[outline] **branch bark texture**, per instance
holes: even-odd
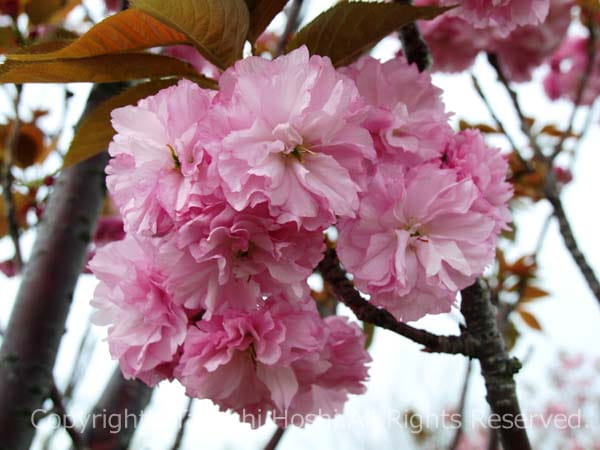
[[[76,283],[83,266],[89,242],[99,214],[104,196],[104,168],[109,156],[103,153],[63,171],[58,180],[41,222],[31,258],[27,265],[0,351],[0,449],[13,450],[28,449],[35,433],[31,418],[32,413],[49,396],[53,383],[52,372]],[[88,111],[115,93],[116,85],[102,85],[94,88],[88,102]]]

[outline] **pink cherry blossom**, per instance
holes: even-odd
[[[477,28],[486,28],[492,26],[496,28],[499,33],[506,35],[518,26],[537,25],[544,21],[548,13],[550,0],[441,0],[441,5],[460,5],[449,13],[460,17],[472,24]]]
[[[574,102],[577,99],[579,86],[587,69],[589,63],[588,54],[588,37],[572,37],[567,39],[550,60],[550,72],[544,80],[544,85],[547,95],[553,100],[560,98],[567,98]],[[588,81],[580,103],[583,105],[592,105],[600,93],[600,59],[596,58],[594,66]]]
[[[482,135],[478,130],[465,130],[455,135],[449,142],[443,157],[445,166],[456,170],[460,179],[472,179],[481,194],[473,203],[473,210],[490,215],[496,220],[495,233],[500,232],[511,219],[508,203],[512,196],[512,187],[506,180],[508,169],[508,163],[497,148],[491,148],[486,145]]]
[[[519,27],[506,36],[497,36],[491,39],[487,49],[497,55],[505,75],[511,80],[517,82],[530,81],[533,70],[538,67],[557,50],[565,38],[571,21],[570,11],[574,4],[573,0],[551,0],[549,12],[545,21],[538,25],[531,25]]]
[[[358,207],[358,193],[364,188],[366,181],[366,163],[375,157],[372,141],[367,131],[360,126],[363,105],[354,83],[336,72],[329,59],[316,56],[310,57],[305,46],[271,61],[257,57],[250,57],[238,62],[222,75],[219,82],[221,89],[218,99],[222,110],[217,114],[228,119],[229,130],[225,137],[209,151],[216,160],[224,194],[228,202],[238,211],[268,201],[271,213],[281,223],[291,221],[310,229],[322,228],[335,222],[335,216],[352,216]]]
[[[400,320],[408,321],[418,319],[426,314],[448,312],[455,300],[457,291],[471,284],[493,259],[495,219],[488,214],[478,212],[475,206],[481,195],[475,183],[469,178],[460,178],[455,170],[439,168],[432,164],[424,164],[411,169],[404,176],[401,169],[389,165],[381,168],[374,178],[366,196],[362,199],[358,217],[342,221],[337,249],[341,262],[354,276],[355,285],[370,296],[373,303],[385,307]]]
[[[349,323],[344,317],[333,316],[325,319],[328,332],[326,343],[318,358],[305,358],[298,360],[293,363],[294,370],[299,380],[299,389],[284,418],[296,415],[301,415],[310,421],[312,415],[321,415],[325,414],[330,417],[343,412],[343,407],[348,398],[348,394],[363,394],[366,390],[364,383],[368,376],[368,365],[371,361],[369,354],[364,350],[365,335],[357,325]],[[280,426],[289,425],[283,420],[277,420]]]
[[[202,148],[208,138],[203,132],[202,122],[211,104],[215,93],[198,87],[195,83],[183,79],[178,85],[162,90],[157,94],[140,101],[137,105],[117,109],[112,112],[113,126],[117,132],[109,148],[112,158],[107,168],[107,186],[123,218],[126,231],[154,235],[163,235],[171,230],[175,221],[187,212],[193,202],[191,198],[215,190],[207,174],[209,158]]]
[[[163,378],[170,377],[169,368],[179,347],[183,342],[186,334],[187,318],[183,309],[172,301],[165,288],[165,270],[156,266],[155,262],[159,251],[155,242],[148,239],[128,237],[124,240],[108,244],[101,248],[90,263],[90,268],[100,282],[94,293],[92,304],[97,310],[93,319],[97,325],[108,325],[108,341],[111,355],[118,360],[125,378],[138,378],[150,385],[154,385]]]
[[[364,57],[350,67],[340,70],[354,80],[360,92],[370,107],[363,124],[373,135],[380,161],[400,161],[404,164],[416,164],[440,156],[451,131],[448,122],[448,115],[441,100],[441,90],[433,85],[429,74],[419,72],[415,65],[409,65],[404,57],[400,56],[383,64],[370,57]]]
[[[313,301],[291,304],[280,298],[270,298],[254,311],[246,312],[229,310],[223,315],[215,315],[209,320],[202,320],[190,327],[176,375],[191,396],[211,399],[223,410],[233,410],[254,427],[261,425],[269,412],[280,419],[280,425],[287,426],[285,418],[295,414],[315,414],[324,413],[320,406],[332,406],[327,400],[334,400],[337,412],[342,408],[348,393],[361,392],[367,375],[366,364],[370,359],[363,348],[364,336],[358,327],[348,324],[341,318],[325,322],[319,317]],[[323,395],[315,398],[316,392]]]
[[[177,247],[184,250],[181,254],[182,261],[170,275],[171,282],[174,287],[173,297],[190,309],[206,309],[208,318],[214,312],[222,312],[228,308],[255,309],[257,294],[270,295],[285,291],[291,298],[302,298],[307,292],[306,280],[321,259],[324,248],[324,239],[321,231],[298,230],[294,223],[279,224],[269,216],[268,206],[264,204],[238,212],[226,204],[220,203],[208,208],[180,228],[177,234]],[[227,303],[225,291],[234,293],[235,304]]]
[[[431,70],[452,73],[461,72],[469,68],[474,62],[479,52],[487,46],[489,39],[489,34],[476,28],[459,16],[444,14],[430,21],[419,21],[419,27],[425,40],[429,47],[433,61]]]
[[[209,78],[217,80],[220,76],[221,72],[219,68],[204,58],[194,47],[187,45],[178,45],[174,46],[166,47],[163,51],[164,54],[188,62],[193,65],[196,70],[201,74]]]

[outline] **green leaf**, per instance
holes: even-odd
[[[288,0],[245,0],[250,14],[250,28],[248,34],[248,38],[253,44],[256,40],[268,26],[277,14],[282,11]]]
[[[351,2],[341,2],[321,14],[297,33],[286,49],[290,51],[304,45],[308,47],[311,53],[330,57],[335,66],[343,66],[351,63],[358,58],[367,50],[389,34],[414,21],[432,19],[452,8],[430,7],[417,7],[409,5],[393,3]]]
[[[114,109],[135,104],[142,99],[155,94],[159,91],[175,84],[179,81],[177,77],[172,79],[156,80],[147,82],[130,87],[119,94],[106,101],[84,118],[78,127],[64,160],[63,167],[67,167],[89,158],[101,152],[106,150],[115,133],[111,123],[111,113]],[[205,78],[199,80],[198,84],[205,88],[216,88],[216,81]]]
[[[249,13],[244,0],[179,0],[175,1],[155,0],[132,0],[133,5],[171,27],[184,33],[189,39],[208,60],[223,69],[242,57],[243,47],[249,30]]]
[[[43,52],[39,46],[34,46],[7,56],[10,60],[27,61],[37,61],[63,59],[76,59],[103,55],[135,52],[141,50],[154,47],[189,43],[187,36],[165,25],[159,21],[139,10],[130,9],[120,13],[110,16],[93,27],[81,37],[69,43],[55,44],[58,48]]]
[[[87,82],[99,83],[125,81],[148,78],[159,78],[173,76],[179,76],[195,78],[200,76],[190,64],[173,58],[153,54],[135,53],[131,54],[103,55],[89,58],[46,61],[24,62],[9,60],[0,66],[0,83],[54,83]]]

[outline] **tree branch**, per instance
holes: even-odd
[[[564,209],[556,184],[556,181],[552,172],[547,173],[547,181],[545,191],[545,196],[552,206],[559,225],[559,229],[564,241],[565,245],[585,279],[591,291],[600,304],[600,283],[594,271],[583,254],[578,245]]]
[[[453,354],[473,355],[477,342],[468,335],[441,336],[419,329],[398,321],[388,311],[375,306],[363,298],[347,277],[346,272],[340,266],[335,250],[328,249],[324,258],[320,263],[318,267],[323,277],[331,286],[334,293],[338,299],[352,310],[358,319],[392,331],[424,346],[426,351]]]
[[[431,64],[431,58],[428,46],[421,36],[418,26],[415,22],[411,22],[400,29],[399,33],[402,46],[408,62],[412,64],[415,63],[420,71],[422,72],[429,68]],[[412,0],[394,0],[400,4],[412,4]]]
[[[109,157],[105,152],[61,172],[39,226],[38,233],[30,261],[27,265],[0,351],[0,449],[17,450],[29,448],[35,431],[31,421],[32,412],[49,396],[53,382],[52,372],[76,283],[83,266],[88,246],[104,197],[104,168]],[[88,103],[88,111],[114,94],[116,85],[100,85],[93,90]]]
[[[264,450],[275,450],[279,444],[285,432],[285,428],[278,427],[271,438],[267,444],[264,448]]]
[[[185,434],[186,430],[186,426],[191,415],[191,411],[194,400],[191,396],[188,400],[186,408],[185,413],[181,421],[173,444],[170,450],[179,450],[183,441]]]
[[[282,55],[292,35],[297,29],[299,25],[300,20],[300,12],[303,4],[303,0],[293,0],[293,2],[291,3],[289,11],[287,15],[287,22],[284,30],[278,42],[275,54],[276,57]]]
[[[459,427],[456,431],[453,439],[449,447],[450,450],[457,450],[464,430],[464,421],[466,402],[469,384],[471,377],[472,364],[472,360],[468,360],[467,366],[458,406],[457,410],[460,417]]]
[[[74,423],[68,414],[65,407],[62,396],[55,383],[53,383],[51,388],[50,397],[53,403],[54,409],[60,418],[61,424],[70,437],[72,441],[74,449],[77,450],[84,449],[82,436],[76,428]]]
[[[521,366],[517,359],[509,357],[502,337],[498,329],[495,310],[490,300],[489,291],[479,279],[476,283],[462,291],[462,299],[461,310],[465,319],[467,328],[480,343],[477,349],[476,356],[480,362],[482,374],[484,378],[487,392],[486,398],[493,414],[500,418],[498,431],[505,449],[527,450],[531,448],[516,393],[516,387],[514,376]]]
[[[152,389],[139,380],[125,380],[117,366],[89,417],[103,417],[100,421],[89,420],[83,434],[83,440],[85,445],[92,449],[99,450],[125,450],[129,448],[130,442],[139,424],[144,409],[150,401],[152,393]],[[117,422],[121,424],[120,430],[117,434],[110,424]]]

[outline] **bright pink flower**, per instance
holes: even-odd
[[[221,72],[219,68],[214,65],[204,58],[193,46],[185,45],[177,45],[175,46],[166,47],[163,51],[164,54],[187,62],[193,65],[196,70],[201,74],[209,78],[217,80],[220,76]]]
[[[449,141],[443,158],[445,166],[456,170],[460,179],[471,179],[480,191],[480,197],[476,199],[473,205],[473,210],[486,214],[490,214],[496,221],[495,229],[496,233],[505,228],[507,224],[511,219],[508,203],[512,196],[513,192],[511,185],[506,180],[508,169],[508,163],[497,148],[491,148],[486,145],[482,135],[478,130],[465,130],[455,135]]]
[[[2,272],[5,276],[9,278],[13,277],[18,274],[16,263],[15,265],[14,259],[9,259],[4,261],[0,261],[0,272]]]
[[[552,57],[550,61],[550,72],[544,81],[544,85],[547,95],[553,100],[560,98],[567,98],[574,102],[577,98],[579,86],[588,66],[588,37],[572,37],[567,39],[559,49]],[[596,58],[595,63],[582,98],[580,103],[583,105],[592,105],[600,93],[600,58]]]
[[[264,295],[272,295],[285,291],[290,298],[302,298],[307,292],[306,280],[321,259],[324,248],[324,239],[321,231],[298,230],[294,223],[279,224],[269,217],[267,204],[239,212],[222,202],[206,209],[194,219],[188,222],[179,229],[176,240],[179,248],[184,250],[181,255],[182,261],[170,275],[174,299],[190,309],[206,309],[208,316],[213,313],[220,313],[231,307],[239,309],[255,309],[258,292]],[[227,303],[228,295],[223,292],[232,292],[236,303]]]
[[[204,152],[203,144],[208,138],[202,122],[211,104],[214,93],[199,87],[194,83],[183,79],[178,85],[162,90],[157,94],[140,101],[137,106],[130,106],[113,110],[113,126],[117,132],[109,148],[112,158],[107,168],[107,186],[122,215],[126,231],[154,235],[163,235],[171,230],[174,222],[188,212],[194,196],[212,192],[215,187],[207,173],[207,164],[210,159]]]
[[[495,219],[478,211],[475,206],[481,195],[475,183],[469,178],[461,179],[454,170],[439,168],[431,163],[413,168],[404,176],[401,169],[390,165],[381,168],[374,178],[366,196],[362,199],[358,217],[341,222],[338,250],[341,262],[354,276],[354,281],[360,290],[370,295],[373,303],[385,307],[400,320],[407,321],[415,320],[427,314],[448,312],[455,300],[457,291],[470,285],[492,260],[495,243]]]
[[[487,50],[497,54],[504,72],[509,79],[516,82],[525,82],[531,79],[532,71],[539,66],[557,50],[565,38],[571,21],[570,11],[574,4],[573,0],[551,0],[549,13],[545,21],[538,25],[530,25],[517,28],[507,36],[497,36],[491,40]]]
[[[272,61],[257,57],[244,59],[225,72],[219,80],[221,90],[218,99],[222,106],[219,116],[228,118],[230,128],[224,139],[212,148],[211,152],[217,163],[225,198],[237,210],[268,201],[271,213],[281,223],[291,221],[310,229],[322,228],[335,222],[335,215],[352,216],[358,207],[358,194],[366,183],[366,163],[375,156],[370,135],[360,126],[362,102],[354,83],[336,72],[329,59],[316,56],[310,57],[305,46]]]
[[[372,133],[380,159],[384,161],[400,161],[404,164],[414,164],[440,156],[451,131],[444,105],[440,98],[442,91],[433,85],[429,74],[419,72],[415,65],[409,65],[404,57],[400,56],[383,64],[370,57],[364,57],[349,67],[341,69],[341,72],[353,79],[358,87],[359,91],[370,107],[363,125]]]
[[[458,3],[460,6],[449,13],[460,17],[472,24],[477,28],[486,28],[492,26],[496,28],[501,34],[506,35],[518,26],[535,25],[539,24],[544,21],[548,13],[550,0],[440,0],[441,5],[455,5]]]
[[[125,378],[139,378],[152,386],[165,377],[171,377],[168,369],[185,337],[187,324],[187,318],[182,308],[172,302],[165,288],[165,270],[156,266],[158,250],[154,241],[129,237],[124,240],[108,244],[101,248],[90,263],[90,268],[100,281],[91,304],[97,309],[93,321],[99,325],[108,325],[108,341],[111,355],[118,360]]]
[[[263,424],[267,414],[272,411],[280,418],[296,414],[314,414],[325,413],[319,406],[331,406],[326,399],[335,399],[336,412],[342,408],[349,392],[363,392],[362,383],[367,375],[365,364],[370,360],[364,349],[364,336],[356,326],[348,325],[342,318],[324,322],[319,316],[312,301],[290,304],[282,298],[271,298],[262,304],[260,308],[249,312],[230,310],[223,315],[215,315],[209,320],[202,320],[190,327],[176,376],[186,388],[188,395],[201,398],[209,398],[223,410],[233,410],[254,427]],[[321,398],[314,398],[314,393],[322,393]],[[279,425],[290,425],[283,419]]]

